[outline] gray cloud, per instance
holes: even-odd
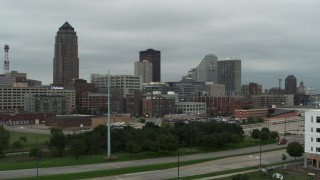
[[[263,88],[269,88],[278,85],[277,77],[283,78],[291,74],[295,75],[299,81],[303,80],[307,86],[320,87],[317,80],[318,62],[320,58],[318,44],[320,37],[318,36],[319,28],[317,21],[320,15],[318,9],[320,2],[313,0],[308,1],[288,0],[272,0],[268,1],[258,0],[235,1],[227,0],[178,0],[174,1],[168,0],[157,1],[149,0],[96,0],[92,1],[76,0],[62,1],[64,0],[46,1],[37,0],[29,1],[10,0],[2,3],[0,7],[1,26],[0,33],[0,47],[7,43],[11,47],[10,51],[11,69],[28,73],[29,78],[42,80],[46,84],[52,83],[52,64],[54,44],[54,38],[59,28],[66,20],[74,27],[78,35],[79,43],[80,73],[81,78],[89,79],[91,73],[106,73],[109,68],[112,74],[133,74],[133,63],[138,60],[139,51],[151,48],[162,51],[162,81],[178,81],[189,69],[197,66],[206,54],[213,53],[221,60],[227,57],[234,57],[242,60],[242,83],[255,82],[263,84]],[[4,53],[0,51],[0,58]]]

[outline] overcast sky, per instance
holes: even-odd
[[[90,80],[90,73],[97,73],[106,74],[109,68],[111,74],[133,74],[134,63],[139,57],[139,51],[151,48],[161,51],[161,65],[162,81],[180,81],[182,76],[199,64],[206,54],[214,54],[221,60],[230,57],[242,60],[242,84],[256,82],[263,85],[263,89],[278,86],[278,77],[283,79],[292,74],[297,78],[298,82],[304,81],[305,85],[320,89],[318,78],[320,54],[320,23],[319,0],[195,0],[67,0],[12,0],[1,2],[0,9],[0,48],[1,65],[3,65],[4,53],[3,46],[9,44],[10,69],[28,73],[28,78],[41,80],[45,84],[52,83],[54,40],[59,27],[67,21],[74,27],[78,35],[80,66],[80,78]]]

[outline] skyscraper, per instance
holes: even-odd
[[[79,66],[78,49],[78,45],[76,32],[75,32],[73,27],[67,22],[65,22],[59,29],[55,38],[54,56],[53,63],[53,84],[56,85],[64,85],[71,81],[71,80],[75,78],[79,78]]]
[[[285,79],[285,90],[286,94],[296,94],[297,90],[297,79],[294,77],[296,76],[290,75]]]
[[[204,57],[204,58],[198,66],[198,67],[188,72],[191,73],[195,73],[190,76],[196,81],[201,82],[212,82],[217,83],[217,65],[218,57],[213,54],[209,54]]]
[[[241,92],[241,60],[224,60],[222,61],[218,61],[218,84],[225,84],[226,92],[227,95],[239,95]]]
[[[152,69],[152,63],[150,63],[146,60],[142,61],[144,62],[138,62],[140,61],[135,62],[134,67],[134,75],[137,76],[141,76],[142,83],[145,83],[152,82],[152,76],[153,78]]]
[[[152,63],[152,72],[153,76],[152,81],[155,82],[161,82],[161,52],[156,50],[150,49],[148,49],[144,51],[140,51],[140,54],[139,61],[142,62],[145,60],[146,60],[151,63]]]

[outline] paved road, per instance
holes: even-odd
[[[232,157],[225,158],[217,160],[201,163],[187,166],[179,167],[179,176],[181,177],[197,175],[228,170],[259,165],[260,161],[260,154],[254,154]],[[90,179],[93,180],[109,180],[117,179],[122,180],[120,179],[131,180],[140,180],[151,179],[156,180],[176,178],[178,177],[178,168],[173,168],[171,169],[161,170],[144,172],[136,173],[105,177],[95,178]],[[261,164],[267,164],[281,162],[281,157],[285,152],[285,150],[275,150],[277,151],[266,152],[262,153]],[[295,160],[292,158],[287,155],[289,160]]]
[[[125,167],[140,166],[154,164],[168,163],[173,162],[177,162],[177,157],[168,157],[166,158],[160,158],[140,160],[129,161],[117,162],[112,162],[97,164],[82,165],[72,166],[57,167],[49,168],[39,168],[39,176],[46,175],[57,174],[72,173],[98,170],[109,169],[121,168]],[[239,155],[247,153],[253,153],[259,151],[259,147],[252,147],[246,148],[241,149],[224,151],[220,152],[191,155],[183,156],[180,157],[180,161],[186,161],[200,159],[204,159],[220,157],[227,157],[235,155]],[[36,172],[36,169],[27,169],[23,170],[0,171],[0,179],[7,179],[8,177],[13,178],[17,178],[35,176]],[[269,145],[262,146],[262,151],[275,149],[281,146],[273,144]],[[296,138],[295,136],[291,138]],[[296,137],[299,138],[301,137]]]

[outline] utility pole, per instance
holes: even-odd
[[[111,159],[111,142],[110,133],[111,135],[110,130],[111,129],[110,126],[111,126],[110,123],[110,74],[108,69],[108,105],[107,103],[108,111],[108,120],[107,124],[108,122],[107,126],[108,124],[107,131],[107,142],[108,140],[107,144],[108,142],[107,148],[108,146],[107,151],[107,158],[110,159]]]

